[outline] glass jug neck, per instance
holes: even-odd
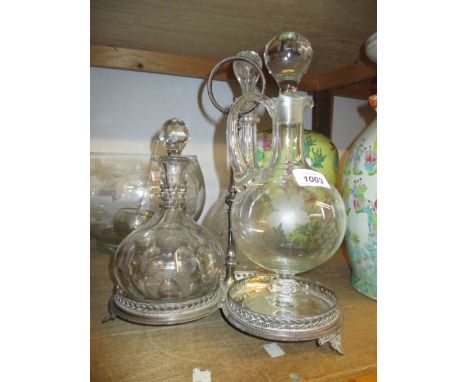
[[[280,94],[276,100],[276,119],[274,122],[274,129],[273,134],[276,142],[272,160],[272,165],[283,163],[295,163],[302,166],[306,166],[303,154],[303,132],[304,108],[312,106],[312,98],[308,96],[303,96],[293,93],[287,94]]]
[[[276,127],[276,145],[274,152],[272,153],[273,157],[271,161],[271,166],[287,163],[289,164],[294,163],[305,167],[305,163],[303,153],[303,123],[296,123],[294,124],[277,124]]]

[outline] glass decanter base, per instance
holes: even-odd
[[[115,290],[110,302],[110,312],[124,320],[139,324],[154,325],[173,325],[193,321],[206,316],[217,310],[223,294],[221,287],[218,284],[211,292],[204,296],[199,298],[182,302],[154,303],[156,302],[139,302],[132,299],[122,291],[118,289]]]
[[[224,315],[229,322],[238,329],[254,336],[279,341],[302,341],[315,340],[320,347],[328,342],[332,348],[343,355],[341,344],[341,331],[342,315],[333,292],[320,284],[306,279],[294,278],[296,285],[293,301],[288,307],[280,307],[273,302],[270,283],[277,277],[273,275],[257,275],[244,278],[233,283],[228,291],[226,301],[223,307]]]

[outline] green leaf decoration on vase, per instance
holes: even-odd
[[[303,135],[304,154],[307,164],[313,169],[323,174],[329,183],[336,184],[339,167],[339,159],[338,152],[335,146],[329,138],[322,134],[311,130],[304,130]],[[257,157],[260,168],[267,165],[271,156],[271,151],[272,133],[270,129],[266,131],[261,131],[257,133]]]

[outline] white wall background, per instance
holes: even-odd
[[[90,152],[131,153],[141,153],[150,155],[152,138],[167,119],[175,117],[184,120],[190,129],[191,139],[183,153],[189,155],[197,155],[205,179],[206,189],[205,213],[219,195],[220,189],[224,190],[228,184],[228,171],[225,134],[226,116],[222,114],[211,104],[206,91],[206,81],[199,79],[129,71],[98,68],[91,68],[90,104],[91,116]],[[373,118],[374,114],[365,101],[335,97],[333,118],[332,139],[341,153],[346,149],[358,134]],[[226,105],[231,103],[234,93],[229,83],[216,81],[213,86],[214,93],[219,103]],[[311,111],[305,116],[305,126],[311,126]]]

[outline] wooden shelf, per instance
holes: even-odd
[[[97,45],[91,45],[91,66],[147,72],[151,72],[189,77],[208,78],[210,72],[217,62],[211,59],[206,59],[202,58],[163,53]],[[233,80],[235,79],[231,71],[221,70],[216,78],[218,80]]]
[[[338,87],[331,90],[331,93],[335,96],[347,97],[367,100],[372,95],[377,94],[377,78],[372,78],[367,80],[366,80],[349,85],[348,86]]]
[[[318,281],[335,291],[344,316],[342,333],[344,356],[338,355],[327,346],[317,347],[314,342],[278,343],[286,355],[271,359],[262,346],[274,342],[253,337],[236,330],[225,321],[220,311],[195,322],[174,326],[156,327],[131,324],[118,319],[104,323],[100,322],[107,312],[107,305],[113,286],[110,274],[112,256],[98,252],[93,241],[91,247],[91,381],[163,381],[167,382],[192,381],[192,369],[211,370],[211,381],[216,382],[284,381],[317,382],[376,382],[376,302],[356,292],[350,284],[350,274],[342,249],[332,260],[305,276]]]
[[[218,61],[204,58],[130,49],[97,45],[91,45],[91,66],[118,69],[157,73],[207,79],[212,69]],[[341,87],[377,77],[376,65],[365,61],[358,61],[357,63],[346,66],[321,75],[306,74],[299,85],[300,90],[311,92]],[[217,73],[216,80],[236,80],[229,65]],[[343,91],[343,94],[351,94],[349,92]]]
[[[241,50],[254,50],[262,54],[266,44],[275,34],[292,29],[306,36],[311,42],[314,53],[308,72],[301,82],[300,89],[311,92],[336,88],[375,78],[377,74],[376,66],[365,57],[363,46],[368,37],[377,31],[376,9],[378,3],[374,0],[356,0],[352,2],[344,0],[315,1],[305,0],[265,0],[260,2],[219,0],[175,0],[171,1],[161,0],[91,0],[91,66],[142,71],[202,78],[207,78],[213,66],[223,58],[234,55]],[[229,80],[234,78],[231,72],[221,72],[216,79]],[[346,96],[355,96],[350,89],[342,92]]]

